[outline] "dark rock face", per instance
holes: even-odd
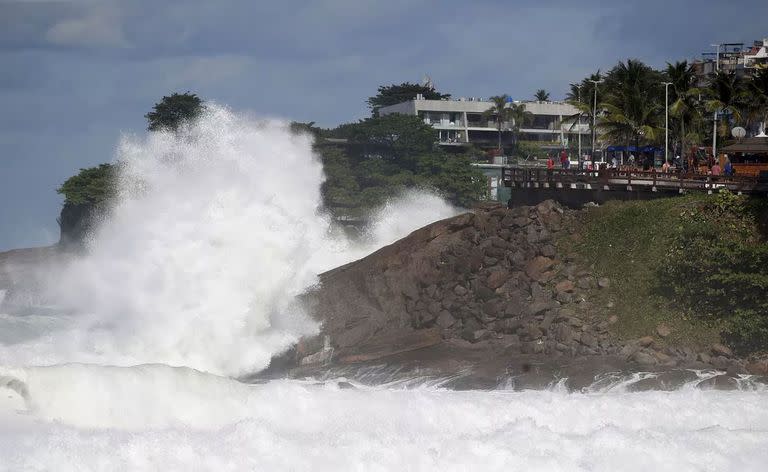
[[[322,274],[320,288],[307,296],[312,311],[323,324],[323,334],[329,335],[334,349],[342,359],[347,352],[358,352],[389,333],[436,329],[444,339],[463,339],[472,343],[514,334],[522,341],[517,348],[525,352],[558,355],[593,354],[618,351],[609,341],[607,330],[584,322],[576,287],[580,281],[590,286],[597,286],[597,282],[590,274],[564,270],[565,265],[558,258],[553,239],[564,226],[565,211],[553,202],[545,202],[537,206],[511,209],[497,207],[464,214],[429,225],[363,259]]]
[[[559,254],[555,242],[563,231],[569,231],[576,211],[564,209],[550,200],[533,207],[502,208],[495,207],[478,210],[434,223],[360,260],[322,274],[319,287],[305,296],[310,310],[322,324],[322,335],[328,336],[337,360],[351,360],[386,356],[388,351],[401,353],[445,340],[457,341],[472,346],[495,340],[512,340],[504,352],[552,357],[611,356],[641,368],[669,368],[682,365],[705,364],[730,371],[746,371],[746,362],[736,360],[725,345],[713,345],[709,353],[665,347],[652,336],[618,342],[608,330],[619,318],[594,319],[589,297],[591,292],[609,288],[611,280],[600,278]],[[663,339],[672,332],[667,326],[659,326],[654,334]],[[382,339],[401,340],[388,349]],[[753,364],[752,370],[762,372],[762,365]]]

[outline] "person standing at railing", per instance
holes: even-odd
[[[547,168],[547,174],[548,180],[551,180],[553,172],[555,165],[554,160],[551,155],[548,154],[547,159],[547,164],[546,162]]]
[[[713,164],[711,168],[711,175],[716,176],[720,176],[721,174],[721,169],[720,165],[717,160],[714,160]]]
[[[724,170],[724,175],[729,176],[729,177],[734,175],[734,169],[732,164],[727,154],[725,156],[725,162],[723,172]]]
[[[663,165],[661,169],[663,173],[669,173],[670,169],[670,164],[668,160],[665,160]]]
[[[560,156],[560,160],[562,168],[567,170],[568,169],[569,169],[570,162],[568,156],[568,155],[565,149],[564,148],[561,152]]]

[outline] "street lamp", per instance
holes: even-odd
[[[579,170],[583,170],[582,140],[581,131],[581,123],[582,113],[580,109],[579,111],[578,120],[577,124],[578,144],[578,156]],[[581,104],[581,86],[580,84],[576,86],[577,90],[578,103]]]
[[[669,86],[673,82],[661,82],[665,87],[665,142],[664,161],[665,165],[668,161],[668,134],[669,128],[668,124],[669,112],[669,106],[668,101],[669,95],[668,90],[669,92]]]
[[[713,159],[717,159],[717,154],[716,150],[717,144],[717,110],[715,110],[713,114],[713,130],[712,153]],[[711,44],[712,47],[716,47],[716,61],[715,74],[717,74],[719,70],[719,56],[720,52],[721,44]]]
[[[594,85],[594,91],[593,114],[593,121],[591,137],[592,138],[591,151],[591,159],[593,170],[595,165],[595,143],[596,135],[596,114],[597,92],[597,85],[604,80],[595,80],[589,79]]]

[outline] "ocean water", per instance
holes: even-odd
[[[117,146],[116,157],[123,162],[119,201],[90,243],[88,255],[42,271],[43,290],[31,297],[25,310],[7,310],[0,304],[0,384],[0,470],[104,471],[181,470],[239,471],[244,470],[671,470],[765,470],[768,463],[768,393],[762,385],[744,381],[741,389],[726,391],[700,389],[695,379],[672,391],[632,392],[628,385],[639,378],[602,379],[584,391],[570,392],[559,383],[542,390],[505,389],[456,391],[433,379],[360,383],[344,378],[278,380],[249,385],[235,379],[267,367],[270,358],[319,328],[295,301],[295,296],[316,283],[318,273],[365,255],[423,225],[460,212],[428,192],[411,192],[383,207],[360,242],[350,242],[319,209],[322,168],[308,138],[289,134],[284,123],[253,119],[213,105],[207,115],[180,134],[154,134],[146,138],[125,136]]]

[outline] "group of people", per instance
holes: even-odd
[[[570,168],[570,160],[568,154],[565,150],[562,150],[559,157],[560,164],[562,168],[566,170]],[[553,156],[549,153],[547,156],[547,170],[551,170],[555,168],[555,162]]]
[[[673,160],[665,160],[661,167],[661,172],[666,173],[670,173],[679,170],[685,173],[704,173],[708,175],[719,176],[731,176],[735,175],[735,170],[727,154],[722,159],[723,163],[721,167],[720,160],[710,156],[706,165],[699,165],[698,161],[692,156],[687,159],[682,159],[678,154]],[[609,164],[601,164],[601,169],[607,167],[613,169],[627,168],[632,169],[640,169],[648,171],[656,167],[654,165],[653,157],[649,155],[645,155],[638,159],[630,152],[626,165],[622,166],[615,154]],[[571,168],[571,162],[566,150],[562,150],[559,155],[559,163],[561,168],[567,170]],[[548,154],[546,163],[547,169],[551,171],[556,167],[555,156]],[[585,160],[586,170],[591,171],[593,164]]]

